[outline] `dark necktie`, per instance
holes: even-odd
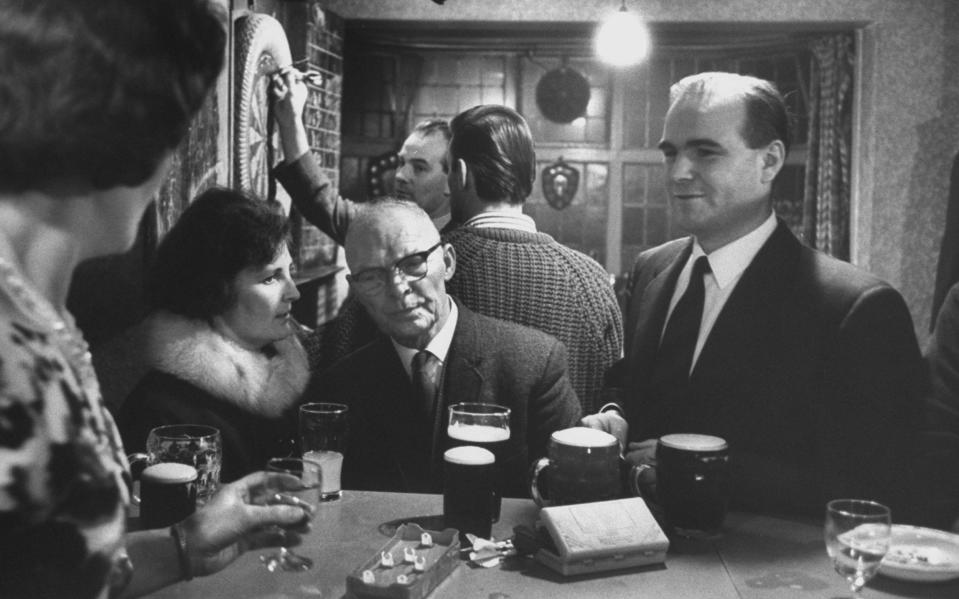
[[[687,289],[675,306],[669,320],[660,345],[656,360],[656,366],[660,380],[688,381],[694,352],[701,323],[704,303],[704,275],[711,270],[706,256],[700,256],[694,264]]]
[[[415,397],[424,416],[428,418],[432,417],[435,402],[439,385],[441,366],[440,360],[428,351],[422,350],[415,355],[412,362],[412,379]]]

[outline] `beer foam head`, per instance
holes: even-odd
[[[584,427],[573,427],[553,432],[551,437],[558,442],[567,445],[582,447],[604,447],[618,443],[617,439],[612,435],[601,430]]]
[[[494,443],[504,441],[510,439],[510,429],[491,426],[468,424],[454,423],[448,426],[447,433],[450,438],[469,443]]]
[[[143,470],[141,476],[141,480],[147,480],[163,484],[174,484],[190,482],[196,479],[198,475],[197,470],[193,467],[185,464],[175,463],[159,463],[150,466]]]
[[[661,437],[659,441],[665,446],[676,449],[692,451],[717,451],[726,449],[727,445],[726,441],[720,437],[708,435],[687,433],[685,434],[671,434]]]
[[[444,455],[445,461],[456,464],[467,465],[483,465],[495,463],[495,457],[493,453],[487,449],[475,446],[459,446],[446,451]]]

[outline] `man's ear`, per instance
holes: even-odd
[[[450,244],[444,243],[443,248],[443,256],[445,268],[444,279],[445,281],[449,281],[455,272],[456,268],[456,255],[455,248]]]
[[[470,177],[467,165],[463,159],[456,159],[455,168],[456,181],[461,189],[467,189]]]
[[[762,156],[762,168],[761,181],[764,183],[772,183],[784,165],[786,151],[782,141],[778,140],[773,140],[765,149]]]

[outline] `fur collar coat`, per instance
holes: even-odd
[[[145,342],[140,346],[148,371],[128,396],[119,410],[117,421],[127,451],[143,451],[150,431],[156,426],[181,423],[205,424],[220,430],[223,444],[222,482],[230,481],[263,467],[269,458],[290,455],[295,450],[296,408],[309,378],[307,354],[296,335],[275,343],[270,354],[244,349],[217,332],[205,322],[162,312],[152,315],[144,324]]]
[[[149,368],[171,374],[244,411],[266,418],[276,418],[297,403],[309,379],[307,355],[297,336],[293,335],[273,344],[274,353],[254,352],[240,346],[213,329],[207,322],[162,311],[154,314],[147,320],[145,358]]]

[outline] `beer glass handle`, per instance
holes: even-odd
[[[645,483],[641,480],[643,473],[649,470],[655,473],[655,467],[649,464],[645,464],[634,465],[629,468],[627,478],[628,491],[634,496],[642,497],[650,499],[654,499],[655,492],[655,484],[653,481]]]
[[[540,474],[549,464],[549,457],[542,457],[533,466],[530,478],[530,488],[531,494],[536,504],[541,507],[547,506],[550,502],[543,498],[538,488],[538,482]]]
[[[138,481],[144,469],[150,465],[151,457],[145,453],[134,453],[126,455],[129,463],[131,475],[133,481]],[[137,492],[133,492],[131,495],[131,500],[133,504],[138,506],[140,503],[140,498]]]
[[[139,479],[140,475],[145,468],[149,465],[151,460],[149,455],[145,453],[135,453],[126,455],[130,466],[131,475],[134,480]]]

